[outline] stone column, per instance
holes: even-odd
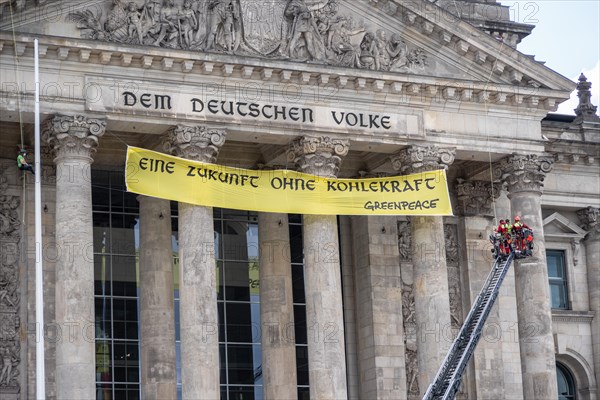
[[[586,259],[590,310],[596,312],[592,322],[592,339],[594,366],[597,387],[599,386],[600,378],[600,208],[588,207],[577,212],[579,218],[584,228],[588,233],[585,239]]]
[[[150,400],[174,400],[177,396],[174,305],[173,284],[173,257],[171,237],[171,222],[170,201],[144,196],[138,196],[140,208],[140,268],[139,272],[140,296],[140,330],[142,398]]]
[[[347,399],[347,389],[342,292],[337,223],[336,216],[304,215],[304,246],[306,311],[307,317],[310,394],[311,399],[331,400]],[[348,153],[349,146],[347,141],[334,139],[326,136],[318,137],[302,137],[292,142],[288,154],[288,159],[294,162],[299,171],[328,178],[336,176],[342,157]]]
[[[447,270],[444,229],[442,216],[413,216],[411,220],[411,247],[413,264],[415,313],[417,328],[417,340],[418,380],[421,396],[425,393],[442,363],[452,340],[450,336],[451,328],[448,277]],[[421,173],[425,174],[429,171],[447,168],[454,161],[454,149],[433,147],[411,146],[402,150],[391,158],[393,168],[403,174]]]
[[[79,115],[57,115],[44,123],[43,138],[53,149],[57,168],[56,187],[56,241],[59,255],[56,265],[55,307],[56,321],[62,332],[62,339],[56,342],[56,382],[58,399],[91,399],[96,397],[94,297],[93,224],[92,217],[91,176],[90,171],[99,138],[105,133],[106,121]]]
[[[217,308],[216,267],[214,249],[214,227],[212,207],[197,206],[179,202],[179,236],[180,280],[179,285],[180,297],[181,366],[182,388],[183,400],[212,399],[220,399],[219,372],[218,315]],[[165,142],[165,149],[178,157],[205,162],[215,162],[220,148],[225,142],[226,131],[200,126],[189,126],[179,125],[168,132]]]
[[[356,316],[358,327],[358,356],[361,399],[399,399],[406,398],[407,387],[406,381],[405,351],[402,306],[402,282],[400,274],[400,260],[398,244],[397,216],[352,216],[352,223],[355,276],[355,288],[357,307]]]
[[[291,261],[289,235],[288,214],[262,213],[258,214],[260,261],[260,295],[261,301],[262,363],[264,395],[265,400],[297,400],[297,382],[295,341],[293,335],[290,336],[290,328],[294,323],[292,288]]]
[[[555,352],[552,331],[552,319],[550,298],[541,206],[541,195],[545,176],[551,169],[553,161],[549,158],[532,155],[513,155],[501,160],[494,168],[495,178],[500,178],[507,183],[513,216],[520,215],[523,221],[534,230],[535,238],[535,250],[533,256],[514,263],[522,372],[523,380],[523,396],[527,399],[558,399],[556,375]]]
[[[472,371],[471,397],[489,399],[514,399],[522,396],[520,355],[518,341],[516,304],[514,274],[514,268],[510,268],[504,279],[500,293],[484,327],[481,338],[473,356],[474,369]],[[493,264],[493,258],[489,236],[497,224],[494,220],[493,199],[497,210],[497,220],[510,216],[510,203],[506,196],[499,198],[502,184],[493,185],[488,181],[466,181],[459,179],[456,187],[461,231],[466,245],[464,253],[463,280],[466,293],[462,296],[466,301],[465,317],[480,292]]]

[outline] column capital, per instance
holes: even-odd
[[[459,207],[459,213],[466,216],[476,216],[474,215],[491,216],[494,214],[492,206],[494,200],[500,196],[501,190],[501,184],[494,185],[488,181],[479,181],[475,180],[469,181],[458,178],[456,188]]]
[[[503,181],[507,183],[509,193],[526,192],[537,192],[541,194],[543,187],[543,183],[547,173],[551,171],[554,161],[553,156],[546,156],[514,154],[502,159],[494,165],[493,172],[495,181]]]
[[[287,153],[287,157],[290,162],[294,162],[299,172],[311,174],[326,177],[336,177],[340,167],[343,156],[347,155],[349,148],[349,140],[337,139],[327,136],[305,136],[296,139],[291,142]]]
[[[226,132],[224,129],[212,128],[202,125],[194,125],[192,126],[179,124],[168,131],[164,140],[163,146],[166,151],[176,156],[196,161],[208,163],[215,163],[219,152],[226,139]]]
[[[445,169],[454,162],[455,156],[455,149],[451,148],[443,148],[436,146],[421,146],[413,145],[401,150],[391,157],[392,167],[403,175],[443,169]]]
[[[43,123],[42,136],[43,140],[48,144],[54,156],[54,161],[64,158],[74,159],[72,158],[85,159],[92,163],[98,144],[99,138],[104,135],[106,127],[106,122],[104,119],[89,117],[85,115],[68,115],[58,114],[49,118]]]
[[[583,228],[588,231],[587,240],[596,240],[600,239],[600,208],[592,207],[590,206],[583,209],[576,211]]]

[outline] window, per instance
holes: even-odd
[[[93,170],[92,175],[92,189],[94,233],[96,327],[96,398],[100,400],[140,400],[139,297],[138,281],[139,263],[139,213],[135,194],[126,192],[122,171],[107,171]],[[217,274],[217,300],[219,316],[219,335],[221,374],[221,400],[263,400],[262,354],[261,350],[258,214],[254,212],[219,209],[214,208],[215,251]],[[298,375],[298,399],[309,400],[308,360],[303,265],[302,218],[298,215],[289,215],[289,222],[294,314],[296,319],[290,335],[296,338],[296,360]],[[174,268],[174,295],[178,398],[181,399],[181,357],[179,313],[178,204],[172,201],[172,244]]]
[[[547,250],[547,261],[549,280],[551,303],[551,307],[554,309],[568,309],[569,305],[567,279],[565,260],[565,252],[561,250]]]
[[[566,367],[559,363],[557,363],[556,368],[557,376],[558,396],[558,400],[576,400],[576,395],[575,382],[571,373]]]
[[[136,400],[140,398],[139,350],[138,259],[139,238],[138,233],[138,212],[136,195],[125,191],[122,172],[92,171],[93,221],[94,229],[95,316],[96,332],[96,398],[101,400],[112,399]]]

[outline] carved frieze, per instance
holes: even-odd
[[[445,224],[444,227],[445,247],[446,255],[448,280],[449,296],[451,319],[451,324],[453,328],[459,328],[462,322],[462,315],[461,294],[459,268],[459,252],[457,228],[455,224]]]
[[[337,176],[342,159],[349,151],[349,144],[347,140],[337,139],[326,136],[303,136],[291,142],[287,154],[288,161],[293,162],[296,166],[299,172],[328,177],[333,177]]]
[[[418,397],[419,391],[417,376],[418,372],[417,357],[417,341],[416,330],[415,307],[415,302],[414,298],[413,285],[402,283],[402,309],[405,337],[405,356],[406,368],[407,390],[409,395]]]
[[[225,142],[226,138],[226,131],[222,129],[211,128],[201,125],[195,125],[191,126],[183,125],[177,125],[168,131],[164,140],[163,145],[166,152],[183,158],[210,163],[214,163],[218,155],[220,149]]]
[[[585,240],[596,240],[600,239],[600,208],[592,207],[591,206],[585,208],[578,211],[577,212],[578,217],[582,225],[582,228],[589,232],[587,236]]]
[[[106,121],[101,119],[88,117],[84,115],[57,115],[47,119],[44,123],[42,131],[42,138],[51,148],[56,158],[61,158],[65,157],[74,158],[82,157],[91,159],[95,153],[98,145],[99,138],[104,135],[106,126]]]
[[[114,0],[105,17],[98,11],[90,9],[68,13],[66,21],[75,23],[83,38],[130,44],[138,44],[168,48],[314,62],[323,64],[383,71],[411,72],[427,66],[427,55],[422,48],[409,47],[398,32],[389,32],[369,26],[350,13],[340,11],[339,0],[207,0],[203,1],[181,0],[148,0],[143,3]]]
[[[0,175],[0,203],[0,361],[0,398],[19,398],[20,387],[19,378],[20,353],[19,330],[20,325],[19,314],[20,296],[19,283],[19,247],[21,236],[21,224],[17,211],[20,205],[20,197],[5,194],[8,187],[6,176]]]
[[[547,173],[551,171],[554,161],[552,157],[548,156],[540,156],[531,154],[527,155],[514,154],[514,155],[504,158],[494,165],[493,169],[494,179],[499,182],[503,181],[507,183],[509,193],[529,191],[542,193],[543,183]]]
[[[411,232],[410,221],[398,221],[398,244],[400,257],[400,261],[408,262],[412,260],[411,239]]]
[[[406,367],[407,385],[407,389],[409,398],[420,398],[419,395],[418,372],[418,364],[417,353],[415,350],[407,348],[405,352]]]
[[[459,178],[457,182],[456,190],[459,207],[459,212],[467,216],[479,215],[488,216],[493,215],[493,200],[499,197],[501,190],[501,184],[494,185],[490,182],[486,181],[469,181]]]
[[[450,148],[442,148],[435,146],[410,146],[401,150],[391,157],[392,166],[396,171],[400,171],[402,175],[442,169],[446,169],[449,165],[453,163],[455,156],[455,150]]]

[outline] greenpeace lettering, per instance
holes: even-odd
[[[129,147],[127,152],[126,181],[128,191],[140,194],[198,205],[265,212],[336,215],[452,215],[445,172],[441,170],[404,176],[368,179],[330,179],[288,170],[257,171],[192,161],[140,148]]]
[[[364,206],[364,208],[372,211],[381,210],[402,210],[400,211],[408,210],[412,211],[415,210],[434,209],[437,207],[437,203],[440,199],[431,199],[433,200],[415,201],[409,202],[405,201],[391,202],[367,201]]]

